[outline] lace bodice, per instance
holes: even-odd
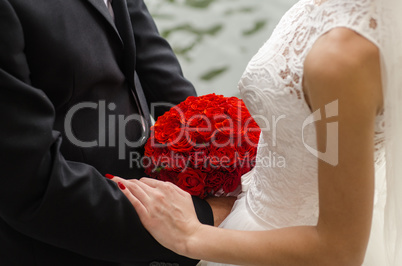
[[[288,11],[274,31],[271,37],[262,47],[249,63],[239,83],[239,89],[244,101],[255,119],[262,129],[259,145],[256,167],[249,173],[243,177],[244,188],[247,192],[247,205],[259,220],[268,226],[274,228],[297,225],[311,225],[316,224],[318,216],[318,185],[317,168],[318,158],[310,152],[315,149],[316,134],[313,123],[305,123],[311,112],[304,98],[302,86],[304,60],[315,41],[323,34],[336,27],[345,27],[355,31],[378,45],[379,41],[379,33],[377,27],[377,10],[372,0],[329,0],[325,1],[301,0]],[[383,116],[377,116],[376,131],[374,141],[376,166],[380,166],[383,162]]]

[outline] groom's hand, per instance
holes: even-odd
[[[223,221],[229,214],[230,213],[234,203],[235,202],[237,198],[235,197],[208,197],[210,198],[206,198],[206,200],[210,205],[212,209],[214,220],[214,226],[219,226]]]

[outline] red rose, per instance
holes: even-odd
[[[179,138],[177,137],[173,139],[169,146],[172,151],[177,152],[181,152],[179,153],[191,151],[193,149],[194,143],[191,139],[188,139],[184,134]]]
[[[234,171],[236,172],[226,174],[228,175],[224,182],[222,187],[225,193],[228,193],[233,191],[240,185],[241,181],[241,176],[240,171]]]
[[[190,168],[188,169],[178,175],[178,177],[177,186],[178,186],[183,189],[190,193],[192,195],[197,196],[203,198],[206,196],[204,192],[206,174],[197,169],[195,170]]]
[[[194,151],[189,152],[189,158],[188,158],[191,164],[192,168],[199,169],[204,169],[205,171],[205,167],[208,162],[208,152],[206,148],[199,148],[197,149],[192,150]]]
[[[177,173],[172,172],[170,171],[162,170],[156,175],[159,180],[172,182],[175,183],[177,182]]]
[[[244,140],[246,140],[247,141],[249,145],[254,145],[252,146],[257,147],[259,140],[260,133],[261,131],[256,122],[250,117],[246,122],[244,126]]]
[[[207,188],[208,192],[214,192],[214,193],[220,190],[224,181],[227,177],[227,172],[223,172],[219,170],[217,170],[212,172],[211,172],[208,179],[206,180],[205,184]]]
[[[210,152],[209,156],[212,164],[218,167],[223,169],[227,169],[235,163],[235,159],[236,154],[233,149],[233,148],[228,145],[227,145],[223,147],[213,147]]]
[[[197,139],[197,143],[201,143],[199,141],[205,142],[210,140],[209,139],[211,138],[212,130],[213,129],[212,124],[210,120],[207,116],[198,114],[189,118],[187,125],[187,132],[185,132],[193,138],[193,139]]]

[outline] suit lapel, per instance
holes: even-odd
[[[114,30],[114,31],[119,39],[123,43],[122,39],[116,27],[112,17],[109,12],[103,0],[85,0],[88,2],[103,16]]]

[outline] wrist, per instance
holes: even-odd
[[[203,257],[203,253],[205,241],[205,239],[208,239],[207,234],[208,230],[213,227],[207,225],[201,224],[200,225],[196,231],[189,237],[187,239],[185,246],[184,254],[181,255],[183,255],[191,258],[198,259],[202,259]]]

